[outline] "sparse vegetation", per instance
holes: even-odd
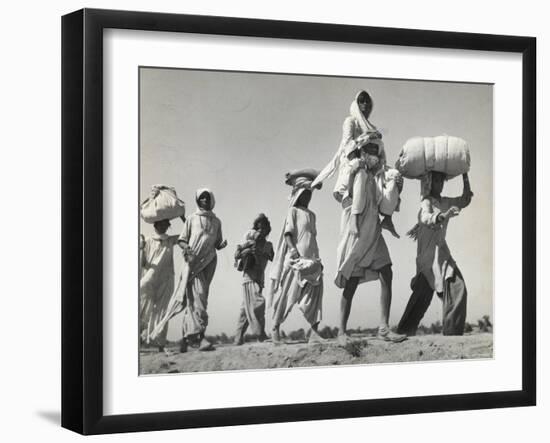
[[[356,340],[346,343],[346,344],[344,348],[352,357],[361,357],[363,352],[363,349],[367,346],[367,342],[364,340]]]

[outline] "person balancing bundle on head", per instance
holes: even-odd
[[[441,195],[447,175],[441,172],[432,171],[422,177],[421,186],[422,199],[417,224],[407,234],[417,241],[416,275],[411,282],[412,293],[398,326],[398,332],[409,335],[415,335],[419,324],[432,301],[434,290],[443,302],[443,325],[442,334],[447,335],[463,335],[466,315],[467,292],[463,277],[451,254],[446,241],[446,236],[449,220],[459,215],[461,210],[465,208],[470,204],[472,196],[469,180],[467,172],[462,175],[464,184],[462,196],[455,198],[444,197]]]
[[[154,342],[161,352],[167,352],[165,349],[168,324],[163,324],[153,340],[151,336],[152,332],[158,326],[166,314],[174,288],[174,271],[173,248],[179,236],[165,234],[171,225],[169,219],[157,219],[161,217],[179,216],[184,223],[185,221],[183,201],[178,200],[178,207],[176,211],[171,211],[163,203],[159,203],[158,199],[161,189],[173,189],[158,185],[153,187],[150,197],[142,204],[142,217],[153,223],[154,233],[147,238],[140,234],[140,331],[142,340],[146,343]],[[160,213],[155,216],[143,211],[150,203],[155,201]]]
[[[274,344],[281,343],[280,326],[287,317],[296,303],[311,327],[309,342],[314,343],[323,341],[318,332],[318,326],[321,319],[323,290],[323,267],[320,260],[317,242],[316,215],[308,208],[312,195],[311,183],[317,175],[317,171],[309,170],[303,170],[287,174],[286,184],[292,186],[288,211],[277,247],[271,274],[272,285],[271,290],[273,301],[272,339]]]
[[[398,332],[415,336],[419,324],[430,304],[435,290],[443,303],[443,335],[462,335],[464,331],[467,293],[462,275],[451,255],[446,239],[448,224],[450,219],[459,215],[460,211],[470,204],[472,196],[468,175],[470,167],[470,155],[468,143],[464,139],[446,134],[434,137],[413,137],[406,141],[396,163],[396,167],[405,178],[421,180],[421,203],[418,215],[418,222],[407,234],[417,241],[416,274],[411,282],[412,293],[398,326]],[[455,198],[441,196],[445,181],[462,175],[464,186],[462,196]]]
[[[238,270],[243,272],[243,298],[240,310],[235,338],[235,345],[244,345],[244,335],[249,325],[260,342],[267,338],[265,331],[265,299],[262,294],[264,286],[264,274],[267,262],[273,260],[274,254],[272,243],[266,240],[271,230],[269,219],[263,214],[259,214],[255,219],[251,230],[246,233],[243,243],[238,245],[235,255],[238,265]]]
[[[406,336],[392,332],[389,327],[389,318],[392,295],[392,264],[386,244],[382,235],[379,214],[379,205],[382,199],[381,178],[382,158],[380,145],[368,141],[356,151],[365,166],[361,168],[355,173],[352,185],[349,189],[350,201],[344,201],[341,225],[341,239],[337,249],[337,261],[338,269],[335,281],[336,286],[343,289],[341,300],[340,320],[338,342],[344,346],[350,339],[346,332],[347,325],[354,295],[359,284],[378,279],[381,285],[380,301],[381,305],[380,322],[378,337],[386,341],[399,342],[405,340]]]

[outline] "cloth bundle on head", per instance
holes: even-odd
[[[290,202],[289,207],[294,206],[300,195],[306,190],[313,190],[312,184],[319,174],[317,170],[310,168],[305,168],[296,170],[286,173],[285,178],[285,183],[293,188],[289,197]],[[322,189],[322,184],[315,185],[315,189]]]
[[[292,186],[294,186],[294,182],[298,180],[305,180],[309,179],[310,181],[314,181],[319,174],[318,170],[311,168],[301,168],[303,169],[298,169],[290,171],[291,172],[286,173],[285,178],[285,184]]]
[[[406,178],[415,179],[419,179],[427,173],[433,171],[444,173],[449,179],[463,174],[468,172],[470,168],[470,153],[468,144],[463,138],[447,135],[432,137],[412,137],[405,142],[397,160],[395,166],[402,174]]]
[[[167,219],[169,220],[180,217],[185,215],[185,205],[183,201],[178,198],[175,188],[166,185],[158,184],[152,186],[151,195],[140,206],[140,213],[143,220],[147,223],[152,223]]]

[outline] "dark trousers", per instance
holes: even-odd
[[[467,290],[461,272],[456,267],[453,276],[445,281],[443,293],[437,293],[443,304],[442,331],[443,335],[463,335],[466,316],[467,296]],[[411,285],[412,293],[398,326],[398,332],[403,334],[412,335],[416,335],[416,331],[432,300],[434,291],[433,291],[424,275],[421,273],[415,277]]]

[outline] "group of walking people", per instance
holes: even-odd
[[[310,326],[309,343],[323,342],[318,328],[322,317],[323,282],[323,267],[317,242],[316,216],[309,206],[314,191],[321,189],[323,182],[337,174],[333,195],[341,207],[340,240],[337,250],[337,273],[333,282],[341,291],[338,341],[342,346],[351,340],[346,331],[354,296],[361,283],[380,280],[380,316],[378,339],[400,343],[409,335],[414,335],[436,292],[443,304],[443,335],[460,335],[464,332],[467,292],[462,275],[453,258],[446,242],[446,234],[449,221],[471,202],[472,194],[467,174],[463,175],[463,193],[459,198],[442,197],[446,175],[438,172],[429,172],[421,179],[421,199],[417,223],[407,234],[417,242],[416,273],[411,283],[412,294],[395,332],[389,326],[393,275],[390,254],[382,233],[383,229],[398,237],[392,219],[392,213],[399,208],[403,179],[396,171],[388,167],[381,134],[369,119],[374,104],[367,91],[360,91],[352,102],[349,116],[344,120],[342,141],[334,157],[322,171],[303,169],[287,173],[285,183],[291,187],[288,211],[275,247],[267,239],[271,231],[270,221],[265,214],[259,214],[235,250],[235,266],[242,274],[242,302],[238,316],[235,344],[242,345],[248,328],[261,342],[269,338],[266,332],[266,308],[271,307],[271,339],[274,344],[282,342],[280,328],[293,307],[297,306]],[[228,246],[222,234],[221,222],[213,212],[215,204],[214,194],[209,189],[199,189],[196,194],[197,211],[187,218],[183,217],[184,227],[180,236],[166,235],[171,222],[164,220],[154,223],[154,234],[141,242],[140,329],[142,340],[156,345],[164,352],[169,319],[183,311],[183,335],[179,351],[186,352],[189,345],[196,345],[200,351],[214,348],[205,336],[208,320],[207,308],[209,289],[216,270],[216,251]],[[183,267],[175,284],[173,249],[177,245],[183,253]],[[272,262],[266,290],[265,273],[268,261]]]

